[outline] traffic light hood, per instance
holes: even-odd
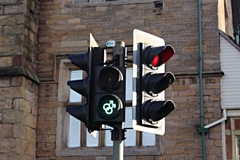
[[[86,71],[88,70],[89,64],[89,50],[88,52],[81,54],[73,54],[69,55],[69,61],[70,59],[72,63],[81,69],[85,70]]]
[[[175,109],[175,105],[173,101],[171,100],[163,101],[159,101],[149,100],[145,102],[143,106],[144,112],[143,111],[145,119],[148,121],[148,122],[153,124],[160,120],[164,118],[169,114]]]
[[[165,45],[167,46],[154,47],[150,46],[146,47],[144,51],[143,50],[143,54],[145,62],[146,65],[150,65],[150,67],[158,67],[165,63],[173,56],[175,52],[174,48],[170,45]]]
[[[78,93],[79,93],[86,97],[87,93],[87,91],[88,79],[86,78],[87,79],[79,80],[72,80],[67,82],[67,85],[71,87],[70,88],[77,92]]]
[[[144,85],[145,91],[149,94],[153,96],[159,93],[160,93],[166,89],[175,81],[175,77],[171,72],[161,73],[156,73],[150,72],[146,74],[144,78]]]
[[[86,103],[85,105],[77,106],[67,106],[66,110],[69,114],[85,123],[85,124],[87,123],[86,118],[87,112],[87,108]]]

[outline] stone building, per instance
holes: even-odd
[[[91,32],[100,46],[104,46],[106,41],[111,39],[124,41],[128,45],[132,45],[134,28],[139,29],[163,38],[167,44],[171,44],[176,49],[176,54],[166,65],[166,70],[171,71],[175,74],[176,78],[175,84],[166,91],[166,98],[174,100],[176,108],[166,119],[166,131],[164,136],[154,136],[152,145],[143,145],[143,134],[137,132],[132,144],[135,145],[126,146],[124,152],[124,160],[154,160],[165,160],[206,159],[210,160],[231,159],[239,155],[237,150],[239,146],[233,147],[234,139],[229,138],[225,139],[225,118],[219,123],[215,123],[222,118],[225,111],[222,107],[221,77],[224,77],[221,68],[220,54],[221,50],[221,36],[234,41],[229,37],[234,37],[232,21],[231,2],[227,0],[163,0],[161,9],[153,0],[99,0],[95,2],[84,0],[0,0],[0,143],[0,159],[7,160],[26,160],[30,159],[45,160],[112,159],[112,146],[107,144],[105,139],[107,134],[99,133],[97,146],[88,146],[86,128],[80,124],[81,134],[74,140],[80,143],[75,147],[69,147],[69,116],[66,112],[66,104],[70,103],[70,90],[66,83],[70,78],[72,71],[77,69],[68,60],[69,54],[86,52],[89,45],[89,36]],[[230,126],[226,125],[226,134],[231,134],[229,130]]]

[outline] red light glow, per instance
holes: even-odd
[[[151,66],[158,67],[159,61],[159,56],[157,56],[159,55],[155,56],[151,63],[153,65]]]
[[[168,46],[166,46],[164,50],[154,57],[151,63],[152,66],[154,67],[158,67],[165,63],[173,56],[175,52],[173,48],[174,47]]]

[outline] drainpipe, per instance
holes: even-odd
[[[205,126],[204,127],[204,128],[208,128],[207,129],[212,127],[218,124],[222,123],[222,152],[223,160],[226,160],[226,145],[225,141],[226,143],[225,134],[226,134],[225,131],[225,123],[224,123],[227,119],[227,114],[226,109],[223,109],[223,114],[222,118]]]
[[[204,128],[204,114],[203,97],[203,87],[202,70],[203,63],[202,50],[202,31],[201,20],[202,22],[201,15],[201,0],[198,0],[198,37],[199,57],[199,89],[200,107],[200,128],[198,128],[198,132],[202,135],[202,159],[205,160],[206,160],[206,150],[205,139],[205,135],[208,131],[208,128]]]
[[[225,121],[227,118],[227,116],[226,109],[223,109],[223,117],[220,119],[205,126],[203,127],[206,128],[210,128],[220,123]]]

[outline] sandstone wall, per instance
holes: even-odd
[[[37,33],[38,30],[37,25],[37,17],[38,3],[34,0],[30,1],[24,0],[21,1],[17,0],[1,0],[0,3],[0,142],[0,159],[11,160],[29,160],[35,159],[36,145],[36,130],[37,114],[38,92],[38,79],[36,75],[36,55]]]

